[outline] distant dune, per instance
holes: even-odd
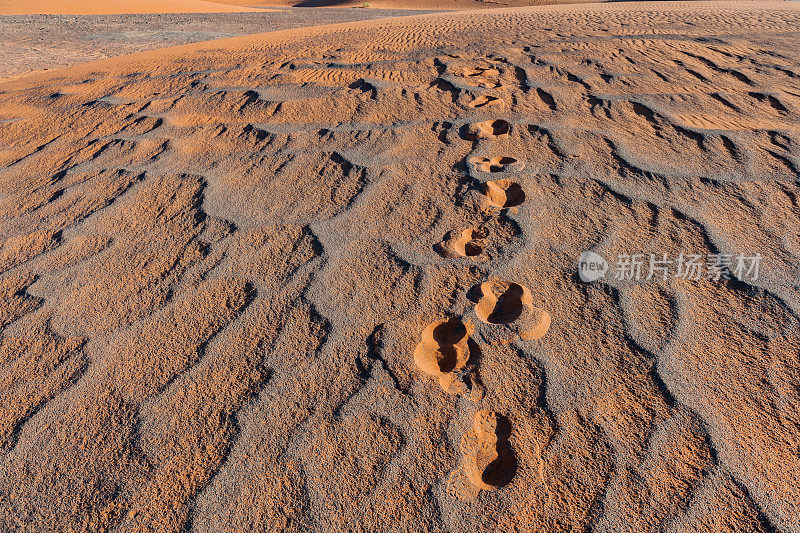
[[[252,8],[201,0],[29,0],[0,0],[0,15],[45,14],[74,14],[79,15],[102,14],[167,13],[208,13],[252,11]],[[246,1],[243,5],[248,5]]]
[[[388,9],[419,9],[442,10],[494,9],[508,7],[516,7],[597,2],[602,0],[509,0],[505,1],[483,0],[216,0],[224,3],[233,5],[260,6],[328,7],[362,7]]]
[[[117,57],[0,84],[0,532],[67,531],[441,533],[539,532],[792,533],[800,531],[800,39],[799,2],[655,2],[570,5],[433,14],[251,35]]]
[[[205,13],[250,11],[257,9],[292,6],[301,7],[363,7],[389,9],[421,9],[446,10],[477,9],[589,2],[598,0],[511,0],[507,2],[499,2],[479,0],[379,0],[366,2],[357,0],[219,0],[215,2],[202,0],[86,0],[34,0],[30,1],[18,0],[0,0],[0,15],[41,14],[122,14],[145,13]]]

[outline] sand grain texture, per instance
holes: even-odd
[[[7,531],[649,531],[800,531],[800,285],[800,33],[800,7],[791,3],[663,3],[526,8],[427,16],[273,33],[138,54],[0,84],[0,530]],[[575,262],[586,249],[604,253],[762,254],[762,276],[751,279],[673,279],[579,281]],[[458,326],[439,336],[428,326],[444,320]],[[413,359],[420,342],[424,371]]]
[[[224,13],[253,11],[252,7],[239,6],[203,0],[168,0],[164,1],[148,0],[83,0],[76,2],[69,0],[30,0],[26,1],[14,0],[0,0],[0,15],[53,14],[91,15],[102,14],[177,13]]]

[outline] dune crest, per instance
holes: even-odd
[[[0,15],[56,14],[92,15],[97,14],[133,14],[156,13],[227,13],[252,11],[256,8],[204,0],[168,0],[164,1],[152,0],[82,0],[78,2],[70,0],[33,0],[24,2],[17,0],[0,0]]]
[[[800,351],[800,99],[796,2],[696,2],[590,4],[460,12],[284,31],[146,52],[0,84],[0,531],[601,531],[800,531],[798,355]],[[503,100],[493,105],[469,105],[485,94]]]

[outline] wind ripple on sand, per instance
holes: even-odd
[[[0,530],[253,530],[472,531],[676,530],[800,531],[798,355],[800,351],[800,127],[798,8],[790,3],[658,3],[547,7],[436,15],[272,34],[154,52],[0,84],[0,385],[4,402],[0,419]],[[575,274],[576,259],[587,249],[608,254],[762,254],[762,275],[757,280],[651,279],[638,285],[611,279],[584,285]],[[468,503],[449,496],[447,478],[459,462],[457,447],[477,396],[486,412],[501,413],[510,428],[500,447],[514,452],[514,476]],[[446,379],[445,386],[485,388],[486,396],[446,395],[408,360],[427,324],[440,317],[478,312],[467,346],[439,343],[430,330],[421,339],[433,377],[469,369],[469,384]],[[487,329],[506,327],[514,310],[534,311],[532,302],[547,310],[549,330],[521,327],[530,339],[494,340]],[[501,450],[485,446],[467,454],[472,469],[454,486],[473,489]],[[434,353],[456,346],[462,351],[443,369]],[[472,295],[468,288],[500,277],[508,283]]]

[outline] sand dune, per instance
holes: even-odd
[[[454,10],[543,5],[601,1],[597,0],[513,0],[502,2],[489,2],[482,0],[373,0],[366,2],[362,0],[224,0],[220,1],[206,0],[82,0],[78,2],[71,0],[0,0],[0,15],[49,14],[70,14],[83,15],[161,13],[211,13],[242,12],[268,9],[272,7],[326,7],[436,10]]]
[[[225,4],[247,6],[283,7],[287,6],[306,7],[372,8],[387,9],[451,10],[496,9],[506,7],[517,7],[597,2],[606,0],[215,0]]]
[[[0,44],[0,82],[27,76],[34,73],[150,50],[191,43],[278,30],[401,16],[422,12],[403,10],[316,8],[283,8],[279,9],[262,9],[238,13],[159,13],[79,16],[71,15],[38,15],[0,16],[0,34],[4,36]]]
[[[82,0],[78,1],[70,0],[32,0],[28,1],[14,0],[0,0],[0,15],[49,14],[73,14],[78,15],[111,14],[168,13],[219,13],[252,11],[257,8],[249,7],[246,3],[241,6],[202,0]]]
[[[0,526],[2,531],[669,531],[800,531],[800,231],[800,63],[797,58],[800,5],[791,2],[597,4],[455,13],[285,31],[148,52],[0,83]],[[702,275],[655,270],[635,278],[631,257],[701,258]],[[588,251],[608,259],[607,272],[590,283],[577,263]],[[761,254],[759,273],[710,261]]]

